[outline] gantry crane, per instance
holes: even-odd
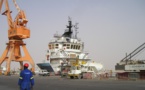
[[[20,68],[22,71],[23,67],[23,61],[29,62],[31,64],[32,68],[32,72],[34,72],[34,68],[35,66],[34,62],[31,57],[26,47],[26,45],[23,41],[23,39],[26,39],[30,37],[30,30],[26,27],[28,20],[27,21],[25,13],[24,11],[20,9],[15,0],[13,0],[13,2],[15,6],[18,11],[18,13],[15,18],[14,20],[13,20],[11,15],[12,11],[10,11],[9,4],[8,5],[8,0],[0,0],[0,13],[1,11],[2,6],[5,2],[5,11],[1,14],[4,15],[7,17],[8,27],[9,27],[8,30],[8,36],[9,42],[6,44],[7,46],[2,55],[0,58],[0,67],[1,65],[4,61],[6,61],[6,65],[7,71],[6,69],[5,75],[11,74],[10,73],[10,67],[11,61],[19,62],[20,64]],[[24,56],[22,56],[21,49],[22,48],[24,52]]]

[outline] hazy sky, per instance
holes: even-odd
[[[140,45],[145,42],[145,0],[17,0],[17,2],[21,8],[26,11],[27,19],[29,20],[28,25],[31,31],[31,38],[24,40],[26,42],[27,46],[26,46],[35,63],[42,62],[45,58],[46,50],[48,49],[48,45],[49,41],[53,38],[53,35],[57,32],[60,34],[62,34],[66,28],[66,26],[68,23],[68,16],[70,16],[74,25],[77,21],[79,23],[79,27],[78,31],[79,31],[78,37],[85,43],[85,51],[89,52],[92,59],[97,62],[101,62],[105,68],[110,69],[114,69],[116,64],[116,63],[120,62],[121,59],[125,57],[125,53],[129,53],[131,52]],[[6,42],[8,42],[8,37],[7,33],[8,31],[8,27],[7,20],[5,16],[0,15],[0,54],[1,56],[6,47]],[[16,10],[12,2],[12,0],[8,0],[10,5],[11,10],[13,11],[13,19],[16,14]],[[145,59],[145,52],[140,53],[142,54],[137,55],[134,59]],[[20,65],[15,63],[11,65],[17,65],[15,67]],[[4,12],[4,6],[2,10]]]

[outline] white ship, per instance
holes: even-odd
[[[84,52],[84,42],[80,41],[82,40],[78,38],[77,35],[78,31],[77,33],[78,26],[77,28],[77,23],[74,25],[72,25],[72,22],[70,18],[69,19],[68,21],[69,25],[68,24],[67,29],[65,31],[62,35],[55,34],[53,39],[49,42],[48,47],[49,47],[49,51],[47,53],[47,60],[43,63],[38,63],[37,65],[42,69],[46,69],[50,72],[54,72],[56,74],[60,74],[61,72],[61,68],[62,64],[65,65],[63,64],[69,65],[70,62],[76,60],[76,58],[79,58],[79,60],[83,60],[90,63],[90,66],[91,64],[92,66],[91,62],[92,62],[88,55],[89,53]],[[99,63],[95,64],[93,64],[93,65],[97,65],[95,66],[97,71],[103,69],[103,65]],[[73,30],[75,31],[75,35],[73,34]]]

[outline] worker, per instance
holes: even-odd
[[[29,65],[30,64],[26,63],[24,65],[24,70],[21,71],[18,83],[19,87],[20,85],[20,90],[29,90],[33,89],[34,84],[34,80],[32,72],[28,69]]]

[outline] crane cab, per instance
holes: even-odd
[[[30,37],[30,30],[25,27],[20,27],[22,26],[12,29],[8,30],[8,38],[11,39],[11,38],[16,39],[25,39]]]

